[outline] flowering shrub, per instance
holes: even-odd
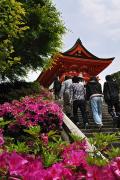
[[[73,180],[77,180],[75,179],[82,180],[84,179],[89,180],[102,180],[104,179],[115,180],[120,178],[120,157],[116,158],[110,162],[110,164],[104,167],[92,166],[89,165],[86,160],[87,153],[82,149],[84,149],[81,145],[80,143],[74,143],[70,145],[64,148],[64,149],[61,153],[61,161],[56,163],[51,166],[47,168],[45,168],[44,163],[42,158],[38,156],[36,158],[34,155],[30,155],[20,154],[16,152],[15,151],[11,153],[7,152],[4,152],[0,154],[0,177],[5,178],[12,179],[17,178],[17,180],[21,179],[21,178],[25,180],[51,180],[55,179],[62,180],[62,179],[69,180],[67,179]],[[80,150],[77,148],[80,147]]]
[[[0,105],[0,147],[0,179],[17,180],[21,179],[26,180],[83,180],[101,180],[105,179],[114,180],[120,179],[120,151],[118,150],[112,152],[108,151],[110,148],[106,142],[107,138],[110,143],[113,139],[115,142],[115,136],[106,136],[100,135],[100,142],[96,134],[96,139],[91,141],[93,145],[98,145],[98,147],[104,155],[107,155],[108,159],[104,161],[100,159],[101,164],[97,161],[99,156],[96,149],[94,152],[88,152],[87,141],[78,137],[72,136],[76,140],[69,144],[62,140],[58,131],[61,129],[62,124],[63,114],[61,108],[56,104],[50,100],[46,99],[41,96],[35,97],[28,97],[28,96],[19,101],[14,100],[12,103],[5,103],[2,105]],[[115,156],[117,151],[118,158]],[[105,161],[105,165],[103,162]]]
[[[63,114],[61,109],[58,105],[53,102],[49,100],[43,100],[42,96],[33,97],[29,97],[27,96],[20,101],[15,100],[10,103],[5,103],[2,105],[0,105],[0,117],[2,117],[2,116],[8,119],[16,120],[16,122],[10,124],[9,127],[12,131],[17,128],[16,126],[20,125],[21,127],[25,127],[27,128],[31,126],[35,126],[39,124],[42,128],[43,132],[47,132],[53,129],[57,129],[61,128],[62,124]]]

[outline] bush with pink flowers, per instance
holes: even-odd
[[[11,122],[9,124],[8,129],[12,132],[17,130],[17,134],[23,127],[26,128],[33,126],[40,125],[42,131],[44,132],[48,132],[51,130],[53,130],[60,129],[62,125],[63,121],[63,115],[62,110],[59,105],[47,99],[45,100],[44,101],[43,96],[40,96],[32,97],[27,96],[20,101],[15,100],[10,103],[5,103],[1,105],[0,106],[0,117],[4,117],[4,120],[7,121],[11,120]]]
[[[109,144],[117,139],[115,135],[95,135],[95,139],[93,138],[89,141],[98,148],[88,152],[88,148],[86,140],[75,136],[76,135],[71,135],[72,140],[70,144],[62,140],[60,133],[62,127],[63,119],[63,115],[61,107],[48,98],[43,98],[43,96],[39,96],[35,97],[25,97],[20,101],[16,101],[16,100],[11,103],[5,103],[0,106],[0,149],[0,179],[17,180],[63,180],[101,180],[105,179],[114,180],[120,179],[120,148],[114,148]],[[105,160],[98,152],[98,151],[102,152],[105,157]]]
[[[1,148],[1,152],[3,150],[0,155],[0,176],[2,179],[21,180],[19,179],[28,180],[51,180],[55,179],[62,180],[62,179],[69,180],[104,180],[102,179],[116,180],[120,178],[120,157],[115,158],[109,162],[106,166],[102,166],[102,167],[94,165],[89,165],[86,159],[88,155],[86,151],[86,146],[82,145],[86,143],[75,142],[71,144],[68,144],[70,145],[65,144],[59,147],[59,150],[57,147],[57,156],[55,157],[56,161],[55,160],[48,166],[45,165],[44,153],[48,153],[47,156],[48,161],[53,159],[54,149],[53,151],[49,150],[53,148],[50,144],[44,145],[46,144],[43,145],[44,149],[45,150],[51,151],[51,155],[47,152],[41,152],[41,154],[37,155],[33,153],[22,153],[18,152],[15,150],[11,152],[6,149],[7,150],[2,149],[3,145]],[[59,160],[56,159],[59,157]]]

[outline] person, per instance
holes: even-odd
[[[63,105],[65,114],[70,118],[71,118],[72,114],[72,109],[70,101],[70,87],[72,83],[72,80],[70,76],[65,76],[65,79],[62,85],[60,93],[60,98],[63,98]]]
[[[106,103],[108,106],[108,111],[111,116],[112,116],[113,120],[113,124],[116,125],[118,126],[116,127],[120,127],[120,111],[119,96],[119,87],[116,81],[114,80],[113,79],[111,75],[108,75],[105,77],[106,81],[104,84],[103,91],[104,95],[104,99]]]
[[[101,131],[101,129],[102,125],[103,127],[102,118],[102,107],[103,97],[101,84],[99,83],[96,77],[91,77],[89,82],[86,85],[86,97],[88,101],[89,99],[90,103],[90,104],[92,111],[94,121]]]
[[[53,89],[55,97],[55,100],[58,100],[59,99],[59,95],[61,88],[61,83],[58,78],[59,77],[55,77],[53,84]]]
[[[76,125],[79,125],[80,123],[78,116],[78,108],[80,109],[82,116],[83,120],[84,128],[87,128],[88,126],[88,120],[86,110],[85,92],[85,90],[83,84],[79,83],[79,77],[75,76],[72,79],[72,83],[70,87],[70,98],[73,103],[73,111],[74,121]]]
[[[84,83],[83,78],[78,76],[79,83],[83,85],[84,85]]]

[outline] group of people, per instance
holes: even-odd
[[[69,118],[73,117],[73,120],[76,125],[80,125],[80,120],[78,116],[78,108],[80,109],[83,121],[84,128],[88,128],[89,124],[87,114],[87,102],[89,102],[93,117],[95,123],[98,128],[101,129],[103,125],[102,118],[102,112],[103,98],[108,106],[108,111],[111,116],[112,116],[114,124],[118,127],[120,127],[120,114],[119,93],[119,87],[116,81],[114,80],[113,79],[111,75],[107,75],[106,78],[106,82],[104,83],[103,92],[102,91],[102,87],[97,78],[98,77],[91,77],[89,81],[85,86],[81,81],[83,80],[79,77],[75,76],[71,78],[71,77],[66,76],[64,82],[60,85],[58,89],[56,91],[56,84],[60,84],[60,80],[59,82],[58,78],[54,81],[54,85],[53,87],[55,96],[55,100],[56,99],[62,98],[64,103],[64,111]]]

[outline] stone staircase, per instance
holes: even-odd
[[[85,129],[83,127],[83,122],[80,110],[78,110],[78,114],[80,121],[80,126],[77,127],[82,131],[82,134],[83,132],[85,136],[89,138],[89,137],[93,136],[94,133],[100,133],[107,134],[120,133],[120,128],[117,128],[113,127],[113,122],[112,118],[108,112],[108,109],[106,104],[104,102],[103,105],[103,126],[100,132],[98,128],[97,128],[95,123],[94,122],[90,108],[88,108],[88,116],[89,124],[89,128]],[[118,147],[119,146],[120,148],[120,134],[118,138],[119,138],[119,139],[117,143],[114,143],[114,146]],[[57,102],[62,105],[63,103],[62,101],[60,102],[61,101]],[[73,121],[72,117],[71,120]]]
[[[105,104],[103,104],[103,126],[101,130],[101,132],[96,126],[92,117],[92,112],[91,114],[90,108],[88,112],[89,128],[87,129],[83,129],[83,123],[81,115],[81,113],[82,112],[78,111],[79,119],[80,117],[80,122],[81,122],[79,127],[82,132],[89,138],[89,137],[93,136],[94,133],[100,133],[109,134],[116,133],[120,133],[120,128],[117,128],[113,127],[113,122],[112,118],[108,113],[107,105]],[[119,146],[120,148],[120,139],[119,142],[115,143],[115,146]]]

